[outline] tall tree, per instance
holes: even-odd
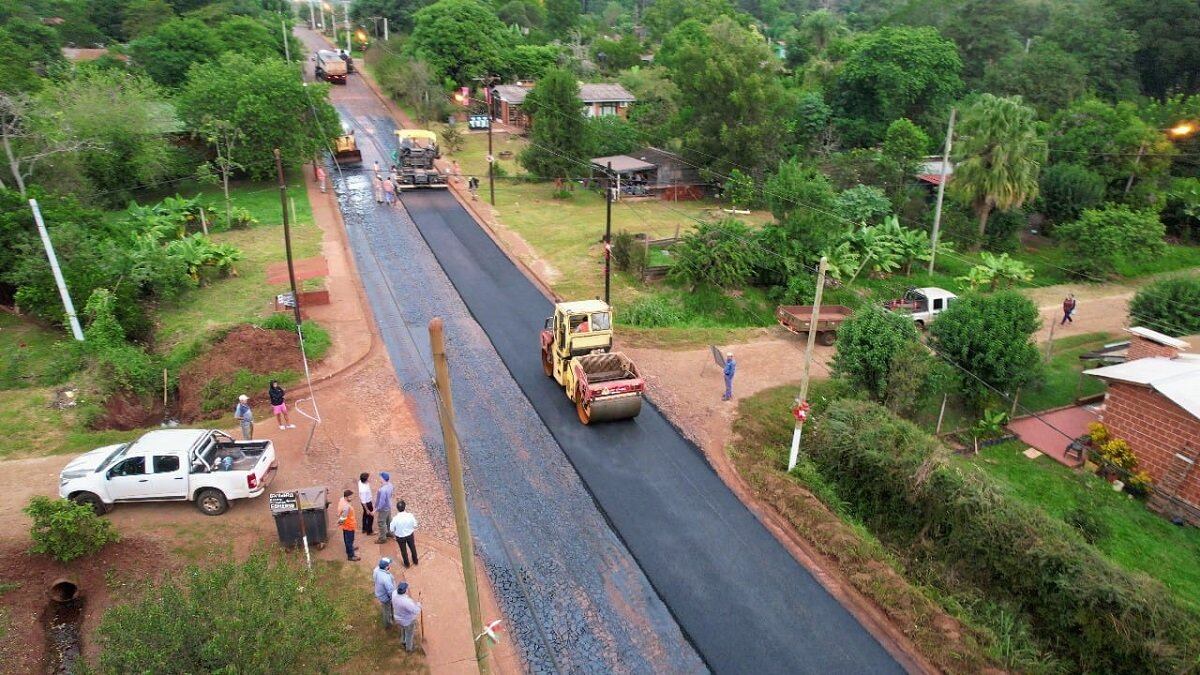
[[[742,27],[729,17],[721,17],[706,28],[702,38],[681,45],[672,60],[673,79],[679,88],[684,147],[693,160],[725,175],[736,166],[758,179],[790,150],[780,139],[784,133],[780,121],[787,117],[790,98],[778,76],[779,62],[762,37],[756,32]]]
[[[1053,41],[1037,39],[1025,50],[1017,50],[988,65],[983,74],[982,89],[997,95],[1017,95],[1035,107],[1043,117],[1047,117],[1084,95],[1088,86],[1088,69],[1074,56],[1065,51]]]
[[[215,123],[222,122],[240,130],[239,142],[228,149],[227,158],[245,168],[251,176],[270,176],[274,170],[272,149],[279,148],[286,164],[298,163],[309,159],[324,149],[341,131],[338,115],[328,101],[328,86],[321,84],[304,86],[297,69],[281,60],[274,59],[255,62],[245,55],[224,54],[219,61],[194,67],[178,99],[179,113],[189,129],[201,136]]]
[[[382,38],[383,32],[382,24],[376,26],[375,21],[381,21],[384,16],[388,19],[388,26],[390,34],[398,34],[411,30],[413,23],[413,15],[423,7],[431,4],[431,0],[353,0],[351,7],[351,16],[357,23],[370,25]]]
[[[572,29],[578,24],[580,16],[580,3],[576,0],[545,0],[544,4],[546,13],[545,26],[546,30],[553,36],[562,38],[567,36]]]
[[[87,147],[84,143],[69,136],[62,127],[52,123],[52,118],[37,106],[35,101],[26,94],[11,94],[0,92],[0,146],[3,150],[7,173],[0,181],[0,189],[9,189],[13,186],[24,197],[27,193],[27,182],[38,165],[54,156],[77,151]]]
[[[581,108],[578,83],[570,71],[556,68],[548,71],[526,98],[523,106],[533,119],[529,145],[519,157],[522,166],[535,175],[546,178],[563,178],[577,175],[587,167],[589,138]]]
[[[152,31],[175,17],[174,11],[165,0],[133,0],[124,8],[121,28],[123,35],[135,38]]]
[[[904,116],[926,127],[941,116],[963,87],[960,75],[962,64],[954,44],[930,28],[889,27],[863,36],[853,44],[853,51],[835,78],[833,103],[838,115],[838,125],[846,139],[856,145],[869,145],[881,139],[888,124]]]
[[[447,78],[458,84],[472,84],[474,78],[498,73],[504,67],[506,51],[513,46],[516,38],[500,21],[492,7],[479,0],[440,0],[414,14],[414,29],[405,47],[409,53],[429,63],[442,78]]]
[[[197,19],[186,18],[173,20],[163,24],[154,31],[139,38],[130,44],[130,49],[134,62],[144,70],[156,83],[168,87],[176,87],[183,83],[192,64],[209,62],[222,52],[222,42],[212,29]]]
[[[981,238],[985,234],[988,218],[994,209],[1007,210],[1018,208],[1037,196],[1039,171],[1046,160],[1046,143],[1040,134],[1035,111],[1016,97],[1001,98],[990,94],[982,94],[964,110],[956,132],[958,139],[954,147],[956,159],[953,178],[949,183],[951,190],[962,200],[969,203],[978,217],[978,231]]]
[[[1142,120],[1134,103],[1126,101],[1112,104],[1096,99],[1082,99],[1055,113],[1050,123],[1049,146],[1052,159],[1056,162],[1070,162],[1080,164],[1100,175],[1105,181],[1111,198],[1121,198],[1128,177],[1133,174],[1141,181],[1155,182],[1165,177],[1170,166],[1169,156],[1174,150],[1170,141],[1152,125]],[[1167,121],[1164,125],[1172,125],[1175,121]]]
[[[652,38],[661,39],[678,26],[688,20],[695,20],[706,26],[720,17],[734,17],[739,14],[729,0],[656,0],[644,12],[642,20]]]
[[[1138,47],[1134,57],[1134,64],[1141,76],[1142,92],[1161,99],[1172,93],[1195,93],[1200,91],[1200,5],[1193,0],[1108,0],[1124,26],[1138,35]]]

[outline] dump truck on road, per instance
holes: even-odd
[[[314,57],[315,64],[314,75],[317,79],[336,84],[345,84],[348,72],[346,61],[336,52],[329,50],[319,50]]]
[[[399,174],[399,185],[400,189],[417,188],[448,188],[446,178],[437,170],[436,161],[440,156],[436,134],[430,131],[413,129],[403,129],[395,131],[398,141],[398,148],[393,154],[393,163],[397,166]]]
[[[556,303],[554,315],[546,319],[541,335],[541,356],[544,373],[562,385],[568,398],[575,403],[579,420],[584,424],[633,418],[640,413],[645,385],[634,363],[624,354],[612,352],[612,317],[610,306],[599,300]]]

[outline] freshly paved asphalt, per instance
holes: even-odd
[[[430,456],[445,471],[427,365],[430,361],[425,325],[432,316],[444,316],[473,528],[479,552],[526,666],[534,672],[696,672],[706,665],[717,672],[778,673],[900,673],[900,667],[860,624],[777,542],[716,475],[700,453],[649,404],[635,420],[584,428],[561,390],[541,372],[537,333],[552,307],[448,192],[411,192],[403,195],[407,213],[374,205],[365,172],[332,172],[358,271],[402,388],[412,396],[426,430]],[[391,120],[353,77],[350,86],[335,88],[334,98],[344,119],[359,126],[367,164],[390,150]]]

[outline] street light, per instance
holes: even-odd
[[[1183,121],[1170,128],[1160,128],[1159,131],[1165,132],[1168,137],[1176,140],[1185,138],[1196,131],[1196,125],[1191,122]],[[1133,162],[1134,169],[1127,180],[1123,194],[1128,194],[1131,189],[1135,179],[1137,167],[1147,148],[1147,142],[1143,141]]]
[[[1166,130],[1169,135],[1175,138],[1182,138],[1190,135],[1196,131],[1196,126],[1190,122],[1182,122]]]

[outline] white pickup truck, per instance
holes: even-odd
[[[205,515],[219,515],[228,510],[228,500],[257,497],[263,493],[277,472],[275,449],[269,440],[238,441],[221,431],[198,429],[163,429],[149,432],[134,442],[98,448],[72,460],[60,474],[60,497],[93,507],[100,514],[107,512],[117,502],[158,501],[193,501]]]
[[[938,287],[927,287],[923,288],[909,288],[902,299],[888,301],[884,305],[886,309],[910,315],[917,327],[922,330],[930,323],[958,297],[954,294]]]

